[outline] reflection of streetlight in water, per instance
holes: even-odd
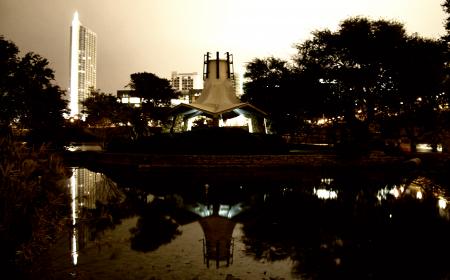
[[[205,199],[208,200],[209,185],[210,184],[205,184],[204,187],[204,191]]]

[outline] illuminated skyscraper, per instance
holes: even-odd
[[[82,101],[89,97],[91,88],[96,89],[96,76],[97,54],[97,37],[96,33],[81,25],[78,16],[78,12],[75,12],[72,22],[71,29],[70,56],[70,104],[71,116],[75,116],[80,114],[82,109]]]

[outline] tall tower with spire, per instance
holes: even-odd
[[[81,102],[88,98],[90,94],[91,88],[96,89],[96,77],[97,55],[97,34],[82,25],[79,20],[78,12],[75,12],[72,22],[70,36],[70,90],[69,88],[70,96],[69,104],[70,112],[70,116],[75,117],[81,116],[82,106]]]

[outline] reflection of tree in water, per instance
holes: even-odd
[[[381,201],[372,198],[376,196],[377,190],[368,188],[357,190],[356,186],[346,182],[338,191],[337,199],[322,200],[305,191],[305,187],[293,189],[286,188],[282,190],[268,192],[255,198],[254,205],[243,220],[244,240],[249,254],[253,254],[257,260],[264,259],[270,261],[282,260],[290,257],[294,262],[293,272],[301,275],[306,279],[442,279],[450,276],[449,271],[450,227],[449,220],[439,216],[437,201],[432,195],[425,196],[420,200],[413,196],[406,196],[397,199],[392,195]]]
[[[107,229],[114,229],[116,225],[120,224],[122,219],[130,216],[129,211],[124,211],[127,198],[115,182],[103,174],[97,174],[98,178],[93,182],[92,186],[84,186],[89,192],[85,194],[82,194],[81,200],[82,206],[80,225],[86,226],[89,230],[89,240],[94,240]],[[93,172],[88,171],[88,172],[93,174]]]
[[[116,225],[120,224],[122,219],[139,215],[140,217],[135,228],[131,229],[131,245],[132,249],[145,252],[156,249],[162,244],[168,243],[177,235],[181,233],[178,229],[179,223],[183,223],[192,219],[193,214],[186,211],[180,213],[179,209],[182,205],[183,201],[181,197],[175,194],[167,194],[162,196],[156,197],[152,195],[147,191],[139,188],[132,187],[120,186],[103,174],[90,171],[86,169],[81,169],[76,171],[83,187],[79,188],[79,192],[77,200],[80,207],[80,214],[78,220],[77,226],[83,237],[79,242],[80,249],[84,249],[86,240],[96,240],[108,229],[114,229]]]
[[[142,208],[136,227],[129,230],[132,234],[131,241],[131,248],[134,250],[146,252],[158,249],[158,247],[171,241],[177,236],[181,234],[181,232],[178,228],[179,224],[173,217],[176,215],[177,201],[175,197],[166,197],[166,199],[156,198]]]

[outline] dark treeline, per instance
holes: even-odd
[[[277,133],[295,134],[309,129],[318,123],[331,127],[345,127],[346,134],[340,141],[369,141],[371,133],[382,133],[385,138],[399,138],[403,136],[410,140],[412,149],[420,136],[426,135],[435,142],[442,142],[449,133],[448,110],[448,49],[446,39],[438,40],[423,38],[416,34],[408,35],[401,23],[383,20],[372,21],[366,18],[357,17],[344,20],[340,25],[337,31],[323,30],[313,32],[311,39],[296,45],[297,54],[289,61],[273,57],[255,59],[248,64],[245,78],[243,99],[259,106],[270,114],[271,130]]]
[[[129,135],[130,140],[136,140],[141,137],[151,134],[152,131],[149,126],[154,127],[166,127],[170,125],[168,117],[171,99],[177,98],[180,93],[174,90],[171,86],[169,80],[159,77],[152,73],[143,72],[130,74],[130,82],[127,86],[134,92],[132,97],[140,99],[139,106],[118,102],[116,96],[104,93],[99,90],[91,90],[91,97],[87,98],[83,103],[85,108],[83,111],[87,116],[85,125],[101,127],[120,126],[128,126],[132,129]],[[83,122],[76,124],[83,126]]]

